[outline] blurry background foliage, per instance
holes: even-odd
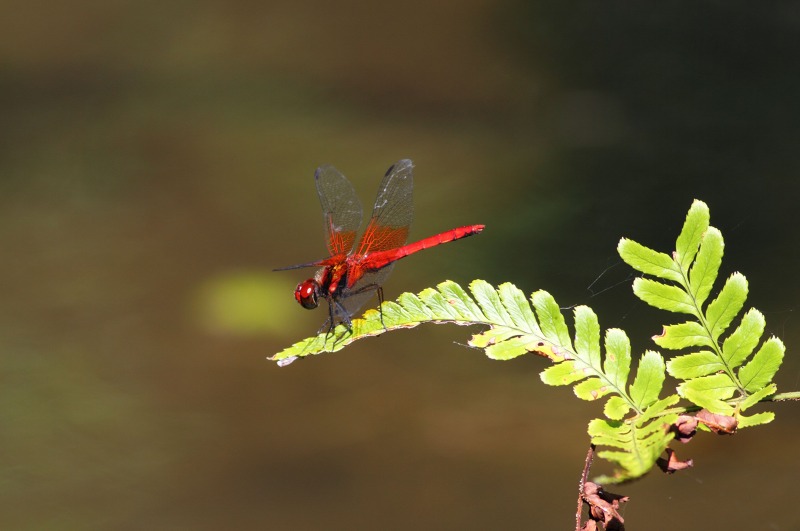
[[[782,391],[799,388],[797,345],[798,200],[800,188],[800,10],[795,2],[518,2],[88,1],[0,2],[0,387],[0,527],[7,529],[489,529],[555,528],[571,521],[576,483],[588,441],[584,430],[596,407],[537,381],[543,362],[532,357],[503,365],[462,347],[468,332],[454,327],[426,327],[362,342],[347,350],[278,369],[264,358],[320,327],[325,311],[306,312],[294,302],[291,289],[311,271],[271,273],[272,268],[317,259],[325,253],[312,171],[330,162],[350,177],[369,211],[379,178],[390,164],[406,156],[416,161],[415,239],[462,224],[486,223],[484,234],[403,260],[385,288],[388,299],[444,280],[512,281],[529,292],[544,287],[563,304],[591,304],[605,327],[624,326],[642,353],[663,317],[633,299],[628,272],[614,252],[622,235],[668,252],[693,197],[706,200],[727,244],[722,276],[741,269],[751,282],[750,303],[766,313],[768,325],[787,343],[787,360],[777,379]],[[697,529],[760,523],[773,529],[797,529],[800,520],[793,508],[799,415],[791,405],[778,405],[776,423],[730,438],[705,437],[690,448],[698,467],[677,477],[652,476],[630,487],[626,520],[671,529],[691,513]],[[728,502],[732,484],[743,503],[734,511],[707,511]]]

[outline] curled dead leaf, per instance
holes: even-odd
[[[677,458],[675,451],[670,448],[666,448],[667,458],[659,458],[656,463],[662,471],[668,474],[671,474],[677,471],[689,468],[693,466],[693,460],[689,459],[686,461],[682,461]]]
[[[624,530],[624,520],[618,511],[621,504],[628,501],[629,497],[615,494],[607,492],[598,484],[591,482],[585,482],[583,490],[583,501],[589,505],[589,511],[590,521],[601,522],[607,531],[615,530],[619,531]],[[586,523],[583,529],[591,529]]]
[[[684,443],[688,443],[696,433],[698,421],[694,416],[688,415],[680,415],[674,423],[670,426],[670,430],[674,435],[676,440]]]
[[[580,531],[597,531],[597,522],[591,519],[588,519],[584,524],[580,529],[582,530]]]
[[[712,413],[705,409],[703,409],[695,415],[696,419],[701,422],[713,432],[719,434],[732,434],[736,432],[738,424],[738,422],[736,418],[729,416]]]

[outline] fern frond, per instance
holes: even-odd
[[[300,341],[269,358],[284,366],[295,359],[325,352],[335,352],[358,340],[379,335],[392,330],[408,328],[413,328],[423,323],[447,323],[461,325],[485,324],[492,321],[482,312],[486,311],[490,315],[497,310],[490,307],[495,303],[490,300],[482,307],[457,284],[451,281],[446,281],[437,285],[438,289],[428,288],[417,294],[404,293],[399,296],[396,302],[388,301],[384,302],[381,308],[382,315],[375,309],[368,310],[361,318],[352,319],[351,330],[342,323],[329,332],[324,332]],[[476,289],[481,290],[480,281],[475,281]]]
[[[747,279],[740,273],[733,273],[725,282],[716,297],[706,304],[719,272],[724,249],[724,242],[720,231],[710,225],[710,218],[707,204],[696,200],[688,213],[672,257],[623,238],[618,245],[619,255],[632,267],[652,278],[639,278],[634,281],[634,293],[646,303],[663,310],[691,315],[694,319],[665,327],[662,334],[653,338],[660,347],[672,350],[694,349],[692,352],[673,357],[667,364],[669,374],[682,381],[678,387],[678,394],[699,406],[718,414],[737,415],[740,427],[750,424],[739,413],[752,395],[768,388],[782,361],[785,349],[782,342],[776,337],[768,338],[754,355],[765,329],[764,315],[751,308],[740,318],[748,293]],[[740,323],[731,331],[731,326],[738,317]]]
[[[277,362],[328,352],[335,352],[360,339],[379,335],[391,330],[415,327],[423,323],[470,325],[486,325],[492,328],[473,336],[470,345],[484,350],[491,359],[507,360],[529,352],[536,352],[553,360],[561,360],[562,342],[566,342],[565,349],[572,349],[569,334],[558,307],[549,295],[543,292],[534,295],[534,303],[539,305],[544,319],[540,324],[522,291],[510,284],[503,284],[497,290],[485,281],[477,280],[470,284],[471,295],[455,282],[446,281],[415,294],[405,293],[399,296],[396,302],[387,301],[382,304],[383,322],[378,310],[368,310],[361,318],[353,319],[351,330],[340,324],[333,331],[304,339],[270,358]]]
[[[610,457],[622,467],[616,474],[616,478],[630,479],[645,473],[672,438],[661,427],[669,423],[669,417],[655,418],[664,408],[660,404],[673,404],[680,398],[675,394],[659,400],[665,377],[665,362],[660,354],[648,350],[639,360],[634,380],[630,382],[632,358],[629,339],[621,329],[610,329],[605,332],[602,348],[600,326],[594,312],[585,305],[574,309],[574,338],[570,334],[564,315],[554,298],[546,291],[536,291],[528,301],[522,291],[508,282],[496,288],[484,281],[476,280],[470,284],[470,294],[454,282],[447,281],[416,294],[405,293],[394,302],[386,302],[382,305],[384,329],[378,311],[370,310],[360,319],[352,320],[352,331],[340,325],[331,334],[321,334],[298,343],[270,358],[284,364],[298,357],[336,351],[359,339],[380,334],[393,329],[414,327],[422,323],[449,323],[463,325],[486,325],[487,329],[472,336],[468,345],[484,350],[491,359],[507,360],[532,352],[550,359],[554,364],[541,372],[541,380],[550,385],[572,385],[577,397],[591,401],[609,397],[603,410],[609,421],[593,440],[596,445],[612,445],[616,450]]]

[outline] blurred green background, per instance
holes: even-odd
[[[395,333],[280,369],[264,358],[318,329],[325,311],[305,312],[291,294],[307,271],[272,273],[273,268],[320,258],[324,251],[313,173],[318,164],[332,163],[350,177],[368,210],[379,180],[388,165],[407,156],[416,162],[414,239],[463,224],[486,223],[484,234],[401,261],[385,288],[388,299],[445,280],[512,281],[525,290],[548,289],[562,305],[591,304],[605,327],[626,327],[638,352],[650,347],[664,316],[633,299],[629,272],[614,253],[621,235],[664,250],[670,250],[692,198],[704,199],[727,244],[723,275],[742,270],[750,281],[752,303],[767,315],[768,331],[783,337],[789,352],[777,382],[783,391],[800,389],[796,325],[800,178],[800,9],[796,2],[565,2],[462,2],[48,1],[0,2],[0,333],[0,526],[4,529],[571,529],[588,422],[600,406],[577,401],[569,389],[544,388],[537,377],[546,362],[533,356],[501,364],[465,347],[468,329],[431,326]],[[730,438],[703,436],[679,451],[697,467],[672,477],[655,474],[618,490],[633,497],[623,513],[633,529],[799,529],[794,492],[800,419],[796,406],[782,404],[775,423]]]

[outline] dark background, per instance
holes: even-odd
[[[548,289],[564,307],[589,303],[604,326],[628,329],[636,354],[648,349],[666,316],[635,300],[630,290],[631,273],[614,252],[622,235],[669,252],[693,197],[705,200],[727,243],[722,275],[741,270],[750,279],[750,303],[766,313],[768,330],[787,343],[787,359],[777,379],[781,391],[800,389],[800,368],[795,358],[800,180],[800,9],[795,2],[432,2],[38,1],[0,3],[0,526],[10,529],[571,529],[589,419],[600,414],[600,405],[580,402],[568,388],[546,388],[537,378],[546,361],[532,356],[500,364],[464,347],[469,329],[430,326],[390,334],[280,369],[265,358],[316,331],[325,311],[305,312],[291,298],[305,271],[271,273],[272,268],[320,258],[324,252],[313,170],[330,162],[349,176],[368,208],[384,169],[404,156],[416,161],[414,239],[463,224],[486,223],[483,235],[417,255],[400,263],[385,289],[389,299],[445,280],[512,281],[526,291]],[[706,435],[677,450],[697,467],[670,478],[657,473],[617,490],[633,497],[623,513],[631,529],[797,529],[798,407],[781,403],[774,423],[725,438]]]

